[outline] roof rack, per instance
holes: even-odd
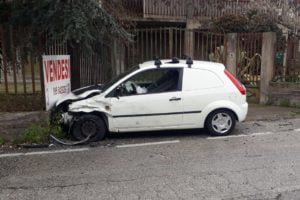
[[[161,68],[159,67],[163,64],[162,63],[158,56],[157,56],[153,59],[155,60],[154,64],[158,67],[156,68]]]
[[[172,64],[176,64],[180,63],[179,59],[175,57],[173,57],[171,61],[171,62],[168,63]]]
[[[187,59],[186,64],[187,64],[190,69],[193,64],[193,61],[191,57],[187,57]]]

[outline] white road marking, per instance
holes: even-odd
[[[257,136],[270,135],[275,133],[272,132],[263,132],[259,133],[254,133],[247,135],[243,134],[239,135],[234,135],[219,137],[209,137],[206,139],[211,140],[226,139],[232,138],[236,138],[247,137]]]
[[[45,151],[35,152],[19,153],[4,154],[0,154],[0,158],[11,157],[25,156],[38,155],[50,154],[65,153],[76,152],[80,152],[89,150],[89,148],[81,148],[77,149],[69,149],[61,150]]]
[[[263,132],[259,133],[255,133],[249,135],[251,136],[255,136],[268,135],[275,134],[272,132]]]
[[[143,143],[135,144],[121,145],[117,145],[116,148],[123,148],[136,147],[149,146],[158,145],[171,144],[180,143],[180,141],[178,140],[174,140],[170,141],[163,141],[159,142]]]
[[[212,140],[225,139],[234,138],[249,137],[254,136],[258,136],[269,135],[276,134],[273,132],[263,132],[259,133],[255,133],[244,135],[246,134],[234,135],[219,137],[208,137],[205,139]],[[296,129],[292,131],[299,132],[300,132],[300,129]]]
[[[214,137],[208,137],[205,139],[212,140],[224,139],[235,138],[246,137],[249,135],[240,134],[242,135],[232,135],[228,136]]]

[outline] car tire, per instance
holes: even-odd
[[[219,109],[221,110],[212,111],[207,118],[205,126],[212,136],[226,136],[230,134],[234,130],[236,123],[236,119],[233,112],[229,110],[223,109]]]
[[[104,121],[99,117],[95,115],[83,115],[76,119],[76,120],[73,125],[72,130],[72,134],[75,139],[79,141],[83,140],[86,138],[90,135],[91,135],[89,141],[90,142],[94,142],[98,141],[103,140],[106,135],[107,130]]]

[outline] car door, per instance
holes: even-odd
[[[183,106],[181,98],[182,78],[182,69],[176,68],[156,68],[141,72],[125,81],[117,88],[121,88],[122,91],[119,97],[111,97],[111,112],[112,114],[114,127],[121,131],[157,130],[181,126],[182,118]]]

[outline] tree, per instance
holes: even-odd
[[[284,28],[295,34],[300,30],[300,19],[299,15],[300,7],[300,1],[292,0],[249,0],[249,2],[241,7],[242,12],[238,15],[226,15],[220,18],[215,20],[213,24],[216,30],[220,31],[229,32],[260,32],[273,31],[278,32],[280,28]],[[219,2],[220,6],[222,5],[222,2]],[[236,0],[238,2],[240,1]]]
[[[233,33],[246,32],[276,32],[280,34],[281,34],[281,31],[278,26],[276,22],[271,17],[264,13],[261,13],[256,10],[250,10],[246,12],[248,13],[237,15],[225,15],[213,21],[213,30],[217,31],[218,32],[228,33],[235,32]]]
[[[249,5],[249,9],[252,10],[256,10],[261,13],[263,13],[268,16],[276,23],[283,26],[288,28],[291,31],[296,34],[300,28],[300,18],[299,14],[300,8],[300,1],[296,0],[256,0],[251,2]]]
[[[14,27],[17,31],[19,36],[18,41],[21,43],[25,43],[32,42],[34,48],[38,44],[37,40],[46,35],[48,39],[52,41],[57,40],[68,42],[69,45],[73,47],[81,47],[87,50],[95,51],[95,44],[102,43],[113,38],[118,38],[122,40],[129,40],[129,35],[122,26],[118,24],[113,16],[100,4],[98,0],[18,0],[14,0],[12,4],[4,1],[0,4],[0,9],[9,8],[11,15],[0,16],[1,17],[0,22],[8,24]],[[5,16],[7,19],[3,20]]]

